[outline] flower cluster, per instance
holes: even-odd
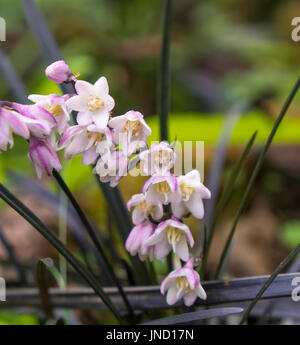
[[[161,284],[161,290],[163,294],[167,291],[167,302],[172,305],[182,298],[187,306],[192,305],[197,297],[205,299],[206,295],[200,283],[200,276],[193,268],[195,262],[190,250],[194,245],[194,238],[188,226],[182,220],[190,214],[201,220],[204,216],[203,199],[210,198],[210,192],[201,182],[199,171],[193,170],[183,176],[176,176],[171,172],[177,155],[166,141],[147,146],[147,137],[152,133],[140,112],[132,110],[120,116],[110,116],[115,104],[114,100],[109,94],[109,87],[105,77],[101,77],[93,84],[83,80],[78,80],[64,61],[58,61],[47,67],[45,74],[48,78],[56,83],[71,83],[74,87],[74,94],[58,95],[54,94],[44,95],[31,95],[27,98],[34,103],[27,105],[10,102],[0,102],[0,149],[5,150],[14,146],[13,133],[21,136],[29,142],[28,157],[34,167],[39,178],[45,173],[51,175],[54,169],[58,171],[63,168],[57,155],[58,150],[64,150],[64,158],[69,159],[81,153],[83,165],[94,164],[93,172],[99,175],[100,180],[114,188],[128,171],[130,159],[133,154],[139,159],[141,173],[150,177],[145,183],[140,194],[133,195],[127,204],[128,210],[132,210],[132,218],[134,225],[124,245],[131,255],[138,255],[141,260],[164,259],[171,251],[184,264],[170,273]],[[71,112],[76,113],[76,125],[72,123]]]
[[[151,176],[145,183],[140,194],[133,195],[127,204],[128,211],[132,209],[132,220],[135,225],[127,238],[125,246],[131,255],[137,255],[143,261],[147,258],[152,261],[154,257],[158,259],[163,259],[172,251],[185,265],[171,272],[161,284],[161,293],[163,294],[167,291],[167,303],[173,304],[183,297],[184,303],[188,306],[192,305],[198,297],[206,300],[206,295],[200,284],[199,274],[193,269],[194,261],[190,251],[194,244],[194,238],[188,226],[184,224],[182,219],[186,214],[186,210],[196,218],[202,219],[204,215],[203,200],[210,198],[210,191],[201,183],[200,174],[196,169],[183,176],[176,177],[171,172],[175,162],[176,156],[172,148],[165,141],[152,146],[139,154],[142,172]]]
[[[93,84],[83,80],[77,80],[67,64],[63,61],[58,61],[47,67],[45,74],[51,80],[57,83],[72,83],[74,87],[74,94],[67,94],[63,96],[54,94],[44,95],[31,95],[27,98],[35,104],[26,105],[10,102],[0,102],[0,149],[6,150],[8,146],[13,147],[13,134],[18,134],[29,141],[28,157],[34,167],[39,178],[44,172],[51,176],[53,169],[58,171],[62,169],[61,164],[56,151],[64,149],[64,159],[70,159],[76,155],[82,154],[82,161],[84,165],[94,164],[94,173],[99,174],[101,182],[109,182],[111,187],[116,186],[121,178],[127,173],[130,156],[146,146],[147,138],[151,131],[140,112],[131,110],[120,116],[110,117],[115,104],[114,100],[109,94],[109,87],[105,77],[101,77]],[[76,125],[72,125],[71,111],[77,112]]]

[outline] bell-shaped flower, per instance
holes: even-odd
[[[167,302],[170,306],[174,304],[183,298],[185,306],[192,306],[198,297],[206,301],[207,296],[203,288],[200,283],[200,277],[198,273],[193,269],[193,260],[191,259],[181,268],[175,270],[169,273],[167,277],[162,281],[160,288],[161,293],[164,294],[167,292]]]
[[[144,220],[149,218],[149,215],[153,220],[158,221],[163,217],[163,207],[161,203],[156,203],[151,205],[147,205],[145,196],[142,192],[141,194],[137,194],[133,195],[129,201],[127,203],[127,208],[129,211],[133,208],[132,216],[132,220],[135,225],[142,223]]]
[[[210,199],[211,195],[210,191],[202,184],[199,172],[197,170],[193,170],[183,176],[180,176],[177,178],[178,188],[175,194],[171,205],[173,214],[180,219],[184,213],[186,208],[190,211],[195,218],[202,219],[204,215],[203,199]]]
[[[59,84],[65,82],[69,82],[75,79],[75,78],[70,68],[66,62],[62,60],[60,60],[51,64],[47,67],[45,71],[45,75],[52,81]]]
[[[64,156],[66,159],[70,159],[76,155],[82,154],[82,163],[85,165],[94,164],[99,155],[104,153],[111,148],[113,144],[111,131],[107,128],[103,129],[98,129],[95,123],[87,126],[77,125],[69,127],[63,134],[60,139],[58,143],[58,149],[65,149]]]
[[[145,245],[145,241],[153,234],[155,228],[154,224],[149,221],[145,222],[135,226],[131,231],[125,243],[126,250],[133,256],[138,254],[141,261],[145,261],[148,257],[152,262],[154,255],[154,250],[152,246]]]
[[[101,157],[98,161],[93,171],[99,175],[101,182],[107,183],[109,182],[111,187],[116,187],[123,176],[127,175],[129,161],[128,157],[123,152],[118,150],[119,151],[108,151],[104,154]]]
[[[113,99],[109,94],[109,89],[107,81],[105,77],[102,77],[97,80],[95,84],[93,85],[86,81],[80,80],[75,83],[76,95],[67,100],[67,104],[69,108],[73,110],[78,111],[77,120],[78,124],[82,125],[86,125],[94,122],[98,128],[103,129],[107,126],[110,115],[110,111],[114,108],[115,103]]]
[[[62,167],[58,158],[56,152],[54,148],[55,144],[55,138],[54,134],[44,139],[38,138],[31,136],[29,142],[29,146],[28,157],[34,167],[37,174],[38,178],[41,178],[43,172],[44,172],[51,177],[53,169],[58,171],[62,169]]]
[[[167,142],[159,142],[161,143],[152,144],[149,149],[140,153],[139,156],[141,163],[142,170],[143,174],[147,175],[151,175],[155,174],[158,175],[163,176],[169,173],[170,169],[174,166],[176,155],[174,151],[169,146]]]
[[[136,149],[145,147],[147,143],[147,137],[151,134],[151,130],[149,126],[145,123],[144,117],[141,113],[137,111],[132,110],[120,116],[114,117],[109,121],[109,126],[114,129],[114,139],[117,145],[121,144],[123,152],[126,150],[128,156],[135,152]]]
[[[56,120],[57,124],[57,130],[59,134],[62,134],[64,130],[68,127],[68,123],[70,119],[69,111],[66,104],[66,100],[73,96],[71,95],[65,95],[61,96],[54,94],[44,95],[40,95],[35,94],[28,96],[28,99],[44,108],[54,116]]]
[[[28,128],[23,120],[21,115],[12,109],[5,106],[1,106],[0,109],[0,150],[6,150],[9,143],[10,148],[12,148],[14,144],[13,135],[15,133],[27,139],[29,138],[29,132]]]
[[[153,235],[146,241],[145,245],[151,245],[155,247],[155,255],[157,259],[161,259],[168,255],[171,249],[180,259],[184,261],[188,261],[189,257],[189,249],[188,245],[193,248],[194,243],[194,239],[188,226],[179,221],[175,219],[168,219],[158,225]]]
[[[34,136],[38,138],[44,138],[50,135],[54,128],[56,127],[57,123],[53,115],[48,111],[44,108],[37,104],[30,105],[26,105],[17,103],[11,103],[13,109],[23,116],[22,118],[24,122],[27,126],[30,132],[30,135]]]
[[[177,182],[176,178],[172,173],[167,176],[155,176],[157,175],[152,176],[147,180],[143,186],[142,191],[146,196],[146,204],[151,205],[158,203],[167,204],[174,199],[173,198],[174,193],[177,189]]]

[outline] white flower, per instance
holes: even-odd
[[[142,148],[146,146],[147,142],[147,136],[151,135],[151,130],[144,120],[143,116],[140,112],[131,110],[124,114],[120,116],[114,117],[109,121],[109,126],[114,129],[114,137],[116,144],[121,144],[123,152],[126,151],[128,156],[135,152],[137,148]]]
[[[141,261],[145,261],[145,259],[149,257],[152,262],[154,254],[153,256],[154,251],[153,247],[145,245],[145,241],[153,234],[155,226],[149,221],[140,224],[134,227],[131,231],[126,241],[125,246],[132,256],[138,254]]]
[[[121,151],[108,151],[100,157],[93,171],[100,176],[100,181],[105,183],[109,182],[111,187],[117,186],[122,177],[126,175],[128,167],[129,161],[128,157]]]
[[[67,128],[70,117],[68,109],[66,104],[66,100],[73,96],[69,95],[60,96],[55,94],[43,95],[38,95],[34,94],[28,96],[28,99],[44,108],[54,116],[56,120],[57,124],[57,130],[60,135]]]
[[[65,61],[61,60],[60,60],[51,64],[47,67],[45,71],[45,75],[51,80],[54,82],[59,84],[65,82],[70,82],[70,81],[75,79],[75,78],[68,65]]]
[[[103,129],[107,126],[110,115],[110,111],[114,108],[115,103],[113,99],[109,94],[109,89],[107,81],[105,77],[102,77],[97,80],[95,84],[93,85],[86,81],[80,80],[75,83],[75,87],[77,94],[69,99],[67,102],[68,107],[73,110],[78,111],[77,119],[78,125],[86,125],[94,122],[98,128]]]
[[[169,173],[170,169],[174,166],[176,155],[174,151],[170,148],[167,142],[162,142],[155,144],[151,145],[150,149],[142,152],[138,155],[141,161],[142,172],[146,175],[151,175],[155,174],[158,175],[163,176]]]
[[[111,131],[107,128],[103,129],[98,129],[95,123],[87,126],[79,125],[72,126],[67,129],[61,137],[58,143],[58,149],[65,148],[64,154],[66,159],[69,159],[78,154],[83,154],[82,159],[82,163],[86,165],[94,163],[99,155],[104,153],[109,150],[113,146],[112,137]]]
[[[157,176],[155,175],[149,178],[145,183],[142,190],[146,195],[146,201],[148,205],[152,205],[158,203],[168,204],[172,200],[174,193],[177,189],[177,182],[176,178],[173,174],[169,174],[169,176]]]
[[[141,223],[150,216],[156,221],[159,221],[163,216],[163,207],[161,203],[156,203],[151,205],[147,205],[145,196],[142,192],[141,194],[136,194],[131,197],[131,198],[127,203],[127,209],[130,210],[133,208],[132,217],[133,223],[137,225]]]
[[[168,255],[168,254],[172,248],[173,252],[183,261],[188,261],[189,257],[189,252],[188,243],[192,248],[194,244],[194,239],[188,226],[182,223],[175,219],[168,219],[158,225],[154,233],[145,243],[145,245],[150,245],[155,246],[155,255],[157,259],[161,259]]]
[[[169,305],[173,305],[182,298],[183,298],[185,306],[191,306],[195,302],[198,297],[204,300],[208,297],[200,283],[200,277],[198,273],[193,269],[193,261],[192,259],[187,262],[185,266],[176,270],[172,271],[163,281],[160,288],[162,294],[165,294],[167,290],[167,302]]]
[[[201,182],[200,173],[196,170],[192,170],[187,174],[183,176],[178,176],[177,181],[178,187],[171,204],[173,213],[176,217],[181,218],[186,208],[190,211],[195,218],[202,219],[204,215],[204,210],[203,203],[202,199],[209,199],[211,196],[210,192]]]

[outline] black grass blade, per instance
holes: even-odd
[[[217,308],[213,309],[196,311],[196,312],[185,313],[178,315],[168,317],[154,320],[140,324],[143,325],[168,325],[179,324],[206,319],[216,318],[223,317],[229,315],[241,313],[244,310],[241,308],[228,307],[226,308]]]
[[[54,318],[54,314],[53,312],[51,298],[48,290],[49,288],[49,284],[48,267],[52,267],[53,263],[52,259],[48,258],[46,258],[38,261],[36,268],[36,278],[39,291],[40,300],[42,308],[44,311],[46,320],[52,319]]]
[[[170,68],[170,36],[171,18],[172,0],[165,0],[163,18],[163,24],[162,43],[160,63],[159,73],[158,78],[159,78],[158,97],[158,113],[160,121],[160,139],[168,141],[168,123],[169,101],[169,90]]]
[[[124,323],[118,311],[112,303],[108,296],[106,295],[98,281],[94,277],[76,258],[73,254],[40,220],[19,200],[8,190],[0,183],[0,198],[3,200],[32,225],[32,226],[56,248],[59,253],[65,257],[68,262],[77,272],[94,290],[97,295],[101,298],[108,308],[114,315],[120,323]]]
[[[109,260],[106,255],[102,246],[92,226],[87,218],[85,214],[82,210],[77,201],[60,175],[57,171],[53,170],[53,176],[56,180],[59,185],[74,208],[79,218],[86,229],[88,233],[100,255],[111,278],[114,282],[118,288],[126,306],[127,306],[129,313],[133,316],[133,310],[119,281],[114,272],[114,270]]]
[[[223,265],[226,265],[227,260],[226,259],[229,252],[230,247],[237,225],[241,215],[244,210],[248,200],[249,195],[257,175],[264,161],[267,152],[278,129],[280,124],[297,92],[299,88],[300,84],[300,78],[298,78],[294,86],[286,100],[274,125],[272,130],[262,151],[260,154],[247,186],[238,210],[235,217],[234,222],[227,240],[222,253],[218,268],[216,274],[217,277],[220,277],[220,273],[224,271]]]
[[[300,243],[282,262],[278,265],[272,274],[268,279],[263,285],[261,289],[259,291],[254,299],[248,307],[243,316],[240,322],[240,324],[244,324],[246,321],[252,310],[268,288],[273,282],[282,270],[299,254],[300,250]]]
[[[15,70],[6,56],[4,52],[0,48],[0,68],[4,76],[4,77],[7,81],[14,96],[19,102],[24,103],[28,103],[27,94],[26,90],[22,81],[19,77]]]

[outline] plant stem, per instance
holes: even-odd
[[[170,34],[171,18],[171,14],[172,0],[166,0],[164,8],[163,27],[162,41],[161,56],[159,74],[158,102],[158,113],[160,120],[160,139],[168,141],[168,122],[169,100],[169,77],[170,43]]]
[[[95,246],[99,252],[106,266],[111,277],[115,283],[125,304],[127,307],[129,313],[133,316],[133,310],[120,283],[114,272],[112,265],[110,263],[94,230],[75,198],[62,178],[59,173],[55,170],[53,170],[53,176],[66,195],[69,200],[73,206],[79,217],[82,223],[85,227]]]

